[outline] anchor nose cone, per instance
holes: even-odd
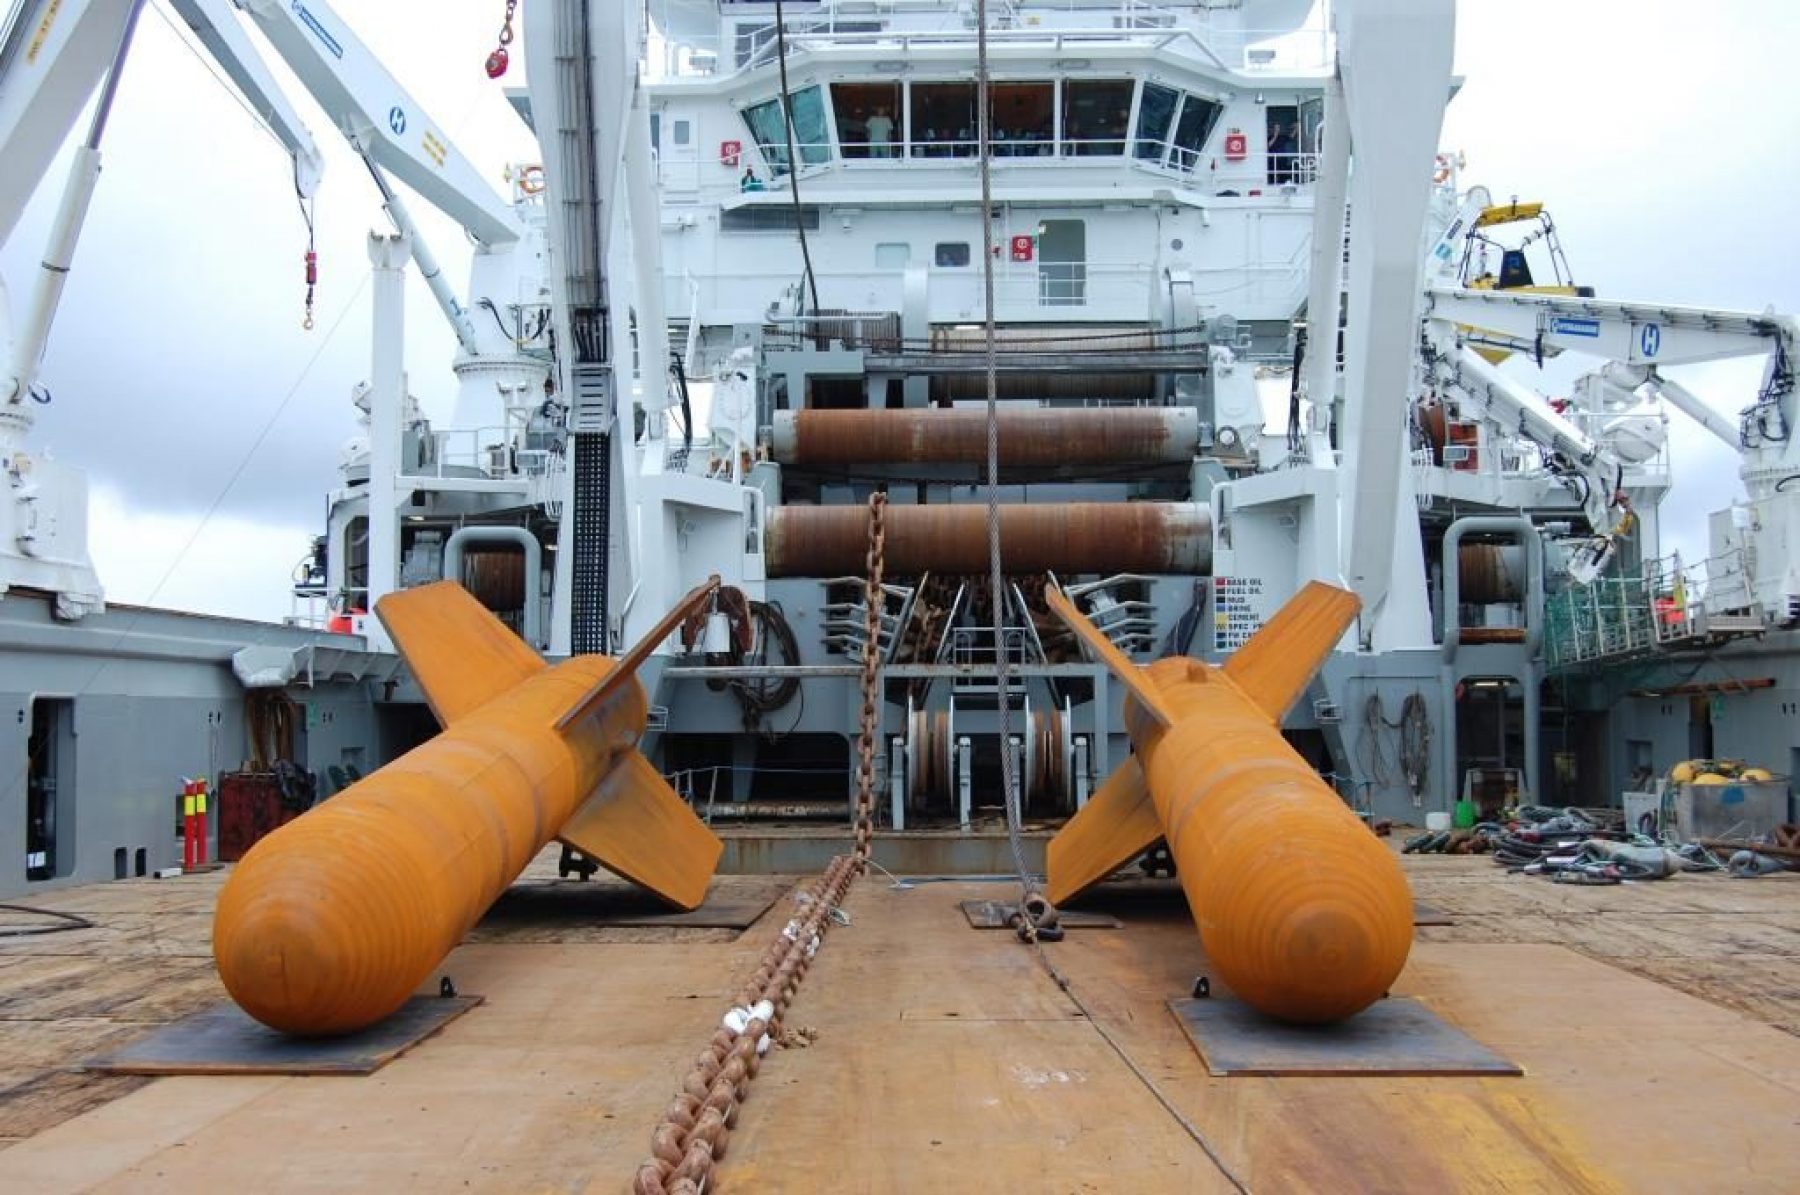
[[[1287,887],[1255,893],[1255,907],[1238,911],[1242,933],[1203,934],[1210,956],[1226,986],[1268,1015],[1295,1023],[1329,1023],[1353,1016],[1384,995],[1404,967],[1412,941],[1410,894],[1391,856],[1379,847],[1363,856],[1354,870],[1322,869],[1306,876],[1292,876]]]

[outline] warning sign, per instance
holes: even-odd
[[[1214,650],[1220,652],[1236,651],[1262,626],[1263,584],[1261,578],[1216,576],[1214,580]]]

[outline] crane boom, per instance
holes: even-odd
[[[268,71],[225,0],[169,0],[172,7],[294,159],[296,191],[304,199],[315,195],[325,165],[314,139]]]
[[[462,225],[477,240],[491,248],[516,243],[523,232],[509,204],[488,185],[479,172],[323,0],[231,0],[250,16],[354,148]]]
[[[38,0],[25,6],[0,47],[0,163],[0,242],[4,244],[103,76],[109,71],[135,7],[134,0],[70,0],[64,3]]]

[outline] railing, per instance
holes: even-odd
[[[330,630],[339,633],[350,633],[347,620],[351,613],[365,614],[369,606],[368,590],[366,585],[330,592],[322,585],[295,587],[290,596],[290,613],[282,619],[284,624],[293,627],[322,631]]]
[[[1047,291],[1040,273],[1048,266],[1053,272],[1078,263],[1013,262],[1006,257],[1003,244],[995,265],[996,311],[999,318],[1023,318],[1050,306],[1077,306],[1085,308],[1089,318],[1123,319],[1140,318],[1147,305],[1160,294],[1161,279],[1151,262],[1081,262],[1082,279],[1078,293],[1067,288]],[[1189,268],[1206,303],[1297,301],[1304,296],[1306,277],[1303,263],[1277,262]],[[984,305],[978,245],[967,267],[930,267],[933,309],[949,312],[966,311],[975,320]],[[899,310],[903,303],[903,270],[815,271],[822,292],[829,285],[834,293],[868,295],[873,305]],[[711,301],[726,302],[739,286],[762,287],[768,280],[766,269],[719,270],[702,288]],[[1046,294],[1055,296],[1059,302],[1046,302]]]
[[[547,449],[515,448],[520,433],[518,428],[489,428],[455,429],[432,432],[435,443],[434,460],[423,470],[411,472],[407,476],[444,477],[452,475],[445,470],[475,470],[492,479],[542,476],[551,471],[555,454]]]
[[[1269,186],[1309,186],[1316,181],[1320,155],[1312,152],[1254,153],[1239,159],[1144,140],[1128,141],[1124,135],[1078,138],[1042,133],[1025,133],[1010,137],[996,137],[990,142],[991,158],[1043,165],[1116,167],[1132,147],[1131,166],[1183,179],[1205,178],[1213,193],[1226,189],[1251,190]],[[919,162],[975,161],[980,142],[966,129],[938,135],[922,130],[910,136],[888,141],[870,140],[796,143],[803,179],[838,164],[854,169],[900,169]],[[786,191],[787,149],[783,143],[761,149],[773,175],[767,179],[748,166],[738,180],[741,192]],[[686,160],[661,163],[663,185],[688,190],[697,189],[707,164]],[[809,151],[824,151],[829,161],[809,161]]]
[[[951,664],[960,669],[994,668],[996,662],[993,629],[988,627],[956,627],[951,632]],[[1002,629],[1001,642],[1008,665],[1023,666],[1038,662],[1028,630],[1020,627],[1007,627]]]
[[[1255,71],[1311,70],[1330,64],[1332,45],[1325,26],[1296,29],[1248,29],[1237,24],[1241,9],[1235,4],[1212,10],[1200,6],[1132,2],[1096,3],[1080,0],[1001,0],[990,13],[989,42],[1039,44],[1057,52],[1099,42],[1139,42],[1158,49],[1177,44],[1216,68]],[[790,54],[817,47],[815,43],[893,47],[901,52],[918,46],[973,43],[975,36],[969,7],[933,0],[874,0],[842,14],[831,3],[810,15],[785,22]],[[704,77],[760,68],[774,61],[777,51],[774,20],[766,26],[738,33],[729,43],[718,35],[665,43],[658,78]],[[1056,13],[1069,14],[1066,24],[1054,24]],[[936,18],[934,29],[918,24]],[[895,28],[896,21],[909,22],[909,27]]]
[[[1569,588],[1548,598],[1545,608],[1549,665],[1554,669],[1596,661],[1645,654],[1659,645],[1653,627],[1651,590],[1643,577],[1602,577],[1589,585]]]
[[[1038,272],[1038,303],[1042,306],[1085,306],[1087,269],[1085,263],[1040,261]]]
[[[1647,561],[1639,576],[1604,577],[1587,586],[1571,587],[1551,596],[1546,602],[1547,654],[1552,669],[1635,657],[1760,628],[1760,618],[1751,607],[1746,556],[1740,549],[1690,565],[1684,565],[1679,555]]]

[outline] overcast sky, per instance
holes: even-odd
[[[288,90],[328,159],[316,215],[322,274],[315,331],[300,330],[304,235],[285,154],[184,44],[156,2],[144,18],[104,146],[105,166],[42,374],[56,401],[43,411],[32,443],[91,471],[94,555],[111,599],[272,618],[288,613],[287,576],[321,526],[341,447],[355,432],[348,393],[369,371],[366,233],[383,222],[368,176],[297,84]],[[1721,0],[1704,6],[1670,0],[1472,0],[1459,5],[1456,63],[1467,84],[1448,112],[1443,145],[1467,153],[1465,181],[1550,203],[1577,280],[1607,297],[1800,311],[1800,260],[1791,216],[1800,181],[1800,75],[1793,63],[1800,7],[1785,0]],[[357,32],[498,187],[505,163],[536,158],[532,141],[481,68],[496,34],[501,4],[391,0],[352,7]],[[1740,493],[1733,453],[1675,415],[1676,489],[1665,506],[1665,544],[1692,559],[1705,555],[1705,514]],[[409,281],[407,354],[413,389],[433,415],[448,416],[454,341],[416,276]],[[27,289],[62,178],[58,169],[0,257],[16,305]],[[1751,400],[1761,368],[1726,364],[1671,372],[1729,416]],[[466,279],[468,249],[460,232],[420,201],[410,205],[454,281]]]

